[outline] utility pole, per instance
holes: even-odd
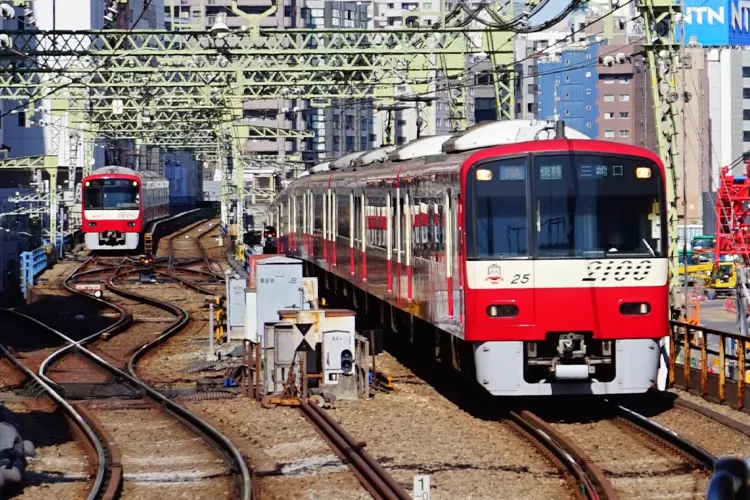
[[[682,164],[682,195],[683,217],[683,260],[684,264],[683,268],[684,276],[683,284],[684,290],[684,309],[686,312],[686,317],[689,321],[690,310],[688,306],[689,299],[688,294],[688,275],[687,270],[688,266],[687,257],[688,242],[687,227],[688,216],[687,211],[687,186],[686,145],[687,141],[686,126],[686,118],[688,101],[687,96],[687,82],[685,73],[686,59],[685,49],[686,35],[684,15],[680,19],[681,34],[680,41],[680,59],[682,91],[681,97],[683,102],[682,113],[682,149],[680,152]],[[684,0],[680,0],[680,9],[683,14],[685,11]]]

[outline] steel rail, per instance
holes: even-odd
[[[194,426],[219,445],[235,462],[241,477],[241,499],[246,500],[252,499],[252,482],[250,472],[239,449],[227,438],[217,430],[188,410],[167,398],[140,379],[135,372],[135,363],[150,350],[184,328],[189,321],[190,315],[186,310],[173,304],[141,295],[121,289],[114,284],[115,274],[107,284],[107,288],[115,294],[171,312],[179,318],[165,330],[163,334],[142,346],[134,352],[128,362],[128,374],[113,367],[112,368],[140,387],[153,398],[159,401],[177,415]],[[124,274],[129,274],[135,271],[129,271]]]
[[[510,412],[511,419],[552,453],[567,469],[577,480],[582,495],[589,500],[618,500],[618,495],[601,469],[595,464],[573,443],[543,420],[531,412],[524,410],[519,413]]]
[[[82,431],[95,449],[98,463],[95,481],[87,498],[89,500],[94,500],[100,497],[104,483],[107,467],[104,445],[95,432],[83,416],[54,389],[39,376],[13,356],[4,345],[0,344],[0,350],[5,357],[12,363],[26,376],[33,380],[46,391],[49,396],[61,407]],[[5,310],[11,313],[20,314],[11,310]]]
[[[704,467],[712,471],[717,458],[706,450],[681,436],[672,430],[653,420],[614,402],[610,401],[608,402],[614,406],[620,417],[661,441],[673,446],[693,460],[699,463]]]
[[[52,355],[75,348],[81,353],[115,375],[127,380],[167,408],[174,414],[197,429],[220,447],[234,462],[241,478],[241,500],[252,500],[252,484],[250,472],[239,449],[221,433],[188,410],[167,398],[140,379],[135,373],[135,362],[149,350],[181,330],[189,320],[189,313],[178,306],[123,290],[116,286],[112,281],[118,276],[137,272],[141,270],[129,270],[112,277],[106,285],[107,289],[118,295],[171,312],[177,316],[177,320],[159,337],[139,348],[130,358],[128,364],[128,372],[119,369],[84,347],[85,343],[89,342],[106,331],[112,331],[112,326],[80,341],[75,341],[64,334],[31,317],[16,311],[11,312],[32,322],[64,339],[70,344]],[[75,289],[69,282],[75,275],[75,270],[63,283],[66,290],[73,294],[95,300],[123,313],[124,309],[115,303],[95,297]],[[45,362],[45,370],[49,368],[48,358]]]
[[[174,259],[173,254],[174,250],[173,246],[175,239],[179,237],[212,219],[203,219],[189,225],[184,229],[180,231],[169,236],[168,259],[168,268],[171,272],[173,269],[173,261]],[[210,268],[209,262],[206,254],[202,250],[202,259],[205,264]]]
[[[340,458],[347,463],[360,482],[376,500],[411,500],[411,497],[395,479],[385,471],[379,463],[375,460],[337,423],[323,410],[314,404],[310,404],[303,400],[300,404],[300,408],[304,415],[314,426],[320,435],[325,439]]]
[[[117,305],[75,289],[70,283],[75,277],[86,274],[95,273],[100,270],[79,271],[95,258],[91,258],[86,262],[71,273],[68,277],[63,280],[63,286],[69,293],[90,299],[116,311],[121,316],[115,323],[101,330],[78,341],[67,345],[49,355],[41,364],[39,370],[39,376],[43,378],[48,384],[59,388],[60,386],[49,378],[46,374],[52,363],[64,355],[70,350],[74,349],[78,345],[85,345],[106,334],[115,332],[123,329],[130,325],[133,320],[132,315],[123,308]],[[115,273],[125,261],[124,259],[115,270]]]

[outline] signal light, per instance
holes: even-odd
[[[153,262],[153,258],[151,257],[146,256],[142,256],[140,260],[142,264],[152,264]]]

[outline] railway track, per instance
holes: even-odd
[[[606,494],[600,488],[599,493],[602,498],[638,498],[651,497],[690,498],[703,499],[715,458],[712,454],[665,426],[625,406],[604,400],[591,400],[585,405],[570,402],[570,406],[579,408],[546,408],[537,412],[559,436],[573,445],[583,457],[582,463],[596,464],[611,487]]]
[[[0,396],[4,405],[15,414],[7,418],[16,422],[24,439],[40,444],[35,453],[35,459],[28,463],[23,475],[25,481],[32,483],[32,490],[43,484],[48,495],[60,498],[113,499],[116,494],[116,483],[105,483],[106,478],[117,473],[111,469],[111,458],[117,456],[117,448],[110,445],[107,434],[89,414],[77,404],[66,401],[61,395],[8,349],[5,345],[0,345],[0,370],[3,386]],[[23,487],[6,483],[6,487],[12,491]],[[59,436],[71,435],[75,438],[69,441]]]
[[[106,441],[121,444],[121,454],[113,453],[119,463],[109,462],[106,470],[111,471],[123,466],[122,491],[125,496],[148,497],[157,494],[163,498],[178,497],[188,491],[194,495],[214,498],[224,493],[227,498],[250,498],[252,490],[249,471],[239,451],[223,435],[194,415],[143,383],[135,373],[135,366],[141,356],[179,330],[189,321],[189,314],[179,307],[122,290],[113,281],[139,270],[121,268],[113,271],[105,287],[112,293],[139,303],[145,302],[152,311],[137,310],[131,315],[122,306],[95,298],[76,290],[74,281],[80,274],[75,272],[63,283],[67,291],[106,304],[119,312],[121,319],[115,325],[81,339],[72,339],[34,319],[16,312],[11,312],[67,345],[61,349],[46,349],[34,354],[34,360],[44,377],[70,397],[95,398],[81,405],[113,435]],[[147,333],[154,321],[148,322],[149,312],[155,321],[169,324],[162,334],[155,337]],[[80,267],[83,276],[99,273],[103,267],[90,263]],[[99,341],[104,334],[122,332],[107,343]],[[197,434],[201,437],[198,445],[192,437]],[[172,318],[164,318],[165,311]]]
[[[304,402],[299,406],[304,415],[343,462],[347,463],[360,482],[376,500],[411,500],[411,495],[383,469],[381,465],[365,452],[362,446],[357,442],[337,423],[323,410],[316,405]]]

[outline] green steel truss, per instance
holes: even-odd
[[[677,114],[677,102],[680,98],[676,83],[676,69],[680,67],[680,46],[674,42],[676,22],[680,9],[680,4],[667,0],[643,0],[639,6],[644,28],[646,50],[652,85],[652,90],[659,154],[666,170],[667,214],[669,245],[670,277],[669,281],[670,301],[674,316],[682,316],[685,312],[680,295],[678,268],[678,229],[677,190],[677,129],[675,121]]]

